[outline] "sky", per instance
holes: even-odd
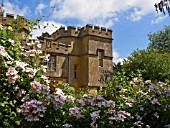
[[[153,33],[163,29],[165,25],[170,25],[170,18],[168,15],[164,15],[160,13],[156,13],[154,6],[154,3],[160,2],[160,0],[0,0],[0,3],[4,1],[4,7],[5,13],[10,13],[15,14],[15,18],[18,15],[24,16],[28,19],[36,19],[41,17],[39,16],[45,16],[40,23],[42,26],[48,24],[50,25],[46,29],[40,28],[40,30],[33,32],[35,39],[37,35],[40,36],[42,32],[49,32],[50,34],[57,30],[61,26],[72,26],[81,27],[87,24],[97,25],[101,27],[105,27],[113,30],[113,61],[116,62],[120,61],[127,57],[134,51],[138,49],[146,49],[149,43],[148,36],[149,33]],[[54,28],[52,24],[55,26]]]

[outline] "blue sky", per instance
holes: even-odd
[[[0,2],[4,2],[4,8],[6,13],[12,13],[16,15],[20,15],[24,16],[28,19],[35,19],[41,16],[46,16],[50,14],[53,9],[50,7],[55,7],[53,14],[48,17],[45,17],[40,23],[44,25],[48,23],[53,24],[58,27],[62,25],[69,26],[84,26],[87,24],[91,24],[96,25],[103,26],[107,28],[111,28],[113,31],[113,56],[115,62],[124,58],[128,57],[134,50],[141,49],[146,49],[149,42],[147,34],[151,32],[152,33],[157,31],[163,29],[165,25],[170,25],[170,18],[168,15],[158,14],[155,12],[154,3],[161,0],[0,0]],[[34,37],[41,35],[41,32],[49,31],[47,32],[51,33],[57,29],[49,25],[46,30],[42,29],[34,32]]]

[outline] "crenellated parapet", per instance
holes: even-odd
[[[68,54],[70,52],[70,48],[74,46],[71,44],[67,44],[57,41],[58,42],[52,40],[54,39],[51,38],[45,38],[44,40],[40,40],[41,46],[41,50],[44,51],[48,52],[49,53],[59,53]]]
[[[112,39],[112,30],[110,29],[106,29],[105,27],[93,26],[90,24],[87,25],[81,28],[79,27],[77,28],[73,26],[68,26],[67,28],[63,27],[61,27],[50,36],[55,40],[62,37],[81,37],[88,36],[92,35],[90,36],[95,36],[105,38]]]
[[[50,36],[55,40],[61,37],[71,37],[69,36],[73,37],[77,37],[80,31],[75,29],[77,28],[73,26],[68,26],[66,30],[66,28],[62,26],[63,27],[61,27]]]
[[[20,26],[24,24],[23,28],[24,27],[26,29],[28,29],[29,25],[27,23],[27,19],[23,16],[19,16],[18,14],[16,18],[14,18],[14,14],[6,13],[6,17],[4,17],[4,13],[2,12],[0,12],[0,23],[4,25],[8,25],[6,26],[10,25],[11,22],[15,22],[14,23],[18,25],[16,26]]]
[[[81,28],[81,34],[80,32],[81,36],[84,36],[89,35],[96,36],[106,38],[110,38],[111,40],[112,36],[112,30],[110,29],[106,29],[105,27],[93,26],[90,24],[86,25],[86,26]]]

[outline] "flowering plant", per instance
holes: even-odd
[[[43,56],[41,51],[39,49],[42,45],[37,41],[25,42],[22,36],[16,36],[17,29],[11,25],[12,26],[3,26],[0,24],[0,89],[0,126],[5,127],[46,127],[81,128],[102,128],[106,127],[110,128],[145,127],[168,127],[170,123],[169,121],[170,109],[169,111],[170,95],[169,84],[163,83],[162,82],[154,83],[150,81],[144,81],[140,76],[131,79],[123,74],[118,73],[112,77],[115,79],[107,81],[106,93],[102,92],[102,88],[96,96],[81,92],[76,94],[74,88],[68,86],[64,84],[62,89],[56,88],[54,92],[51,92],[49,85],[50,82],[45,75],[47,67],[43,65],[39,65],[40,58],[48,59],[49,56]],[[34,22],[30,22],[29,32],[33,28]],[[28,49],[24,46],[29,46]]]
[[[170,114],[170,86],[168,83],[158,82],[153,82],[149,80],[144,81],[140,73],[135,76],[125,76],[125,73],[119,73],[119,72],[114,76],[114,80],[107,86],[107,93],[105,96],[109,99],[114,99],[116,103],[116,108],[118,109],[122,108],[132,114],[131,115],[130,120],[124,123],[122,127],[124,126],[129,127],[145,127],[149,128],[154,127],[160,128],[159,127],[169,126],[167,125],[170,124],[169,118],[170,120],[169,112]]]
[[[39,41],[32,42],[27,42],[26,39],[28,37],[19,36],[22,32],[23,28],[17,27],[11,22],[10,26],[4,25],[4,26],[0,24],[0,78],[1,76],[0,82],[1,86],[0,87],[0,125],[5,127],[21,125],[21,122],[25,123],[24,120],[29,121],[39,121],[44,115],[46,111],[46,107],[49,103],[48,98],[50,98],[50,91],[49,82],[48,78],[44,76],[47,67],[42,65],[38,65],[38,61],[40,60],[40,57],[46,59],[46,56],[42,56],[42,52],[39,49],[41,45]],[[29,22],[30,27],[28,30],[28,34],[33,28],[34,22]],[[28,22],[26,21],[20,25],[23,26]]]

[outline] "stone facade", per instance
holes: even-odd
[[[49,76],[51,81],[51,85],[55,85],[63,83],[69,83],[72,87],[73,85],[76,89],[80,88],[84,88],[88,87],[92,91],[97,89],[99,86],[103,86],[99,79],[103,76],[105,72],[112,72],[112,30],[97,26],[93,26],[89,24],[81,28],[77,28],[73,26],[68,26],[67,28],[61,27],[52,34],[50,38],[44,38],[44,40],[41,40],[42,47],[41,49],[44,54],[50,54],[50,59],[47,63],[48,67],[47,75]],[[19,34],[22,36],[24,34],[28,34],[28,26],[25,21],[27,20],[23,17],[19,15],[15,20],[13,14],[6,14],[6,17],[3,16],[3,12],[0,12],[0,23],[4,25],[8,26],[10,22],[14,22],[18,26],[22,26],[22,30]],[[28,35],[24,41],[23,46],[27,46],[24,44],[29,41]],[[17,19],[19,19],[19,23]]]
[[[73,86],[77,89],[80,88],[84,88],[88,87],[92,90],[97,88],[103,84],[99,81],[103,74],[103,73],[107,71],[112,72],[112,30],[104,28],[104,27],[93,26],[89,24],[84,27],[80,28],[76,28],[72,26],[68,26],[67,28],[63,27],[61,27],[56,31],[52,34],[50,38],[46,38],[45,40],[41,42],[42,44],[42,49],[46,54],[50,54],[54,61],[55,61],[55,65],[52,65],[56,67],[52,69],[50,68],[51,66],[49,62],[48,66],[49,64],[49,69],[48,73],[47,73],[54,85],[58,83],[66,82]]]
[[[1,24],[6,26],[10,26],[11,22],[12,23],[14,27],[18,29],[19,33],[17,33],[20,37],[21,35],[21,39],[24,35],[25,39],[22,41],[26,41],[24,43],[27,41],[29,41],[29,37],[27,36],[28,34],[29,25],[26,18],[22,16],[17,15],[16,19],[15,17],[14,19],[14,14],[12,14],[6,13],[6,16],[4,16],[4,12],[0,11],[0,22]]]

